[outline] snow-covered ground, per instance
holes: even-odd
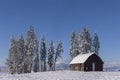
[[[120,80],[120,61],[119,63],[117,62],[105,62],[104,67],[104,71],[106,72],[87,72],[73,71],[69,71],[69,65],[69,60],[63,61],[65,60],[57,62],[57,66],[56,64],[57,70],[62,70],[64,71],[55,71],[49,72],[51,71],[43,72],[34,73],[24,74],[18,74],[20,75],[16,74],[12,75],[7,73],[8,69],[7,67],[0,67],[0,80]],[[66,71],[64,70],[68,70],[68,71]]]
[[[0,80],[120,80],[120,72],[87,72],[73,71],[49,71],[47,72],[40,72],[36,73],[22,74],[18,74],[20,75],[16,74],[12,75],[5,73],[0,73]]]

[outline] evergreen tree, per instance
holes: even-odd
[[[79,43],[78,34],[75,32],[73,32],[71,36],[71,40],[70,53],[71,59],[72,59],[78,55],[80,50],[79,49]]]
[[[34,69],[36,64],[38,66],[39,65],[39,61],[37,61],[36,62],[36,58],[38,58],[38,42],[34,31],[34,28],[31,26],[27,33],[27,37],[26,46],[26,58],[27,56],[26,60],[27,64],[26,64],[28,68],[26,69],[28,69],[27,72],[30,72],[35,70],[36,71],[40,70],[38,69],[36,70]],[[40,59],[37,59],[38,60]]]
[[[31,49],[30,45],[25,44],[25,53],[24,66],[24,73],[30,73],[31,71],[31,66],[32,68],[31,63],[32,62],[31,55]]]
[[[33,51],[35,55],[34,62],[34,67],[33,71],[36,72],[40,71],[39,70],[39,59],[38,46],[38,42],[36,36],[35,36],[34,40],[33,44],[34,42],[34,50]]]
[[[54,71],[52,70],[55,70],[53,68],[54,63],[55,65],[54,57],[55,51],[54,53],[54,48],[53,41],[51,41],[48,48],[48,64],[50,68],[50,70]]]
[[[17,57],[16,55],[17,59],[17,73],[19,74],[24,72],[24,59],[25,51],[24,47],[25,49],[24,44],[24,39],[22,35],[21,35],[18,41],[17,42]]]
[[[87,47],[86,45],[87,49],[87,52],[90,52],[91,50],[92,41],[91,38],[89,30],[86,28],[84,28],[84,32],[83,33],[85,37],[86,43]]]
[[[39,55],[37,54],[34,61],[34,72],[39,72]]]
[[[40,46],[40,54],[41,66],[41,71],[46,71],[46,54],[47,56],[46,51],[46,47],[45,38],[46,37],[42,36]]]
[[[17,66],[16,62],[17,64],[17,54],[16,41],[14,38],[14,36],[12,36],[10,44],[9,52],[9,56],[7,60],[7,64],[9,68],[9,72],[12,74],[15,74],[16,72],[16,67],[17,69],[16,65]]]
[[[26,43],[25,47],[26,45],[26,54],[25,58],[26,56],[25,63],[25,71],[24,69],[25,73],[27,73],[31,72],[33,64],[33,36],[34,38],[33,32],[33,28],[31,26],[30,29],[27,33],[27,38]]]
[[[87,50],[85,42],[86,44],[85,40],[86,41],[84,36],[83,31],[80,35],[80,53],[82,54],[87,53]]]
[[[59,56],[60,58],[61,56],[62,51],[63,53],[63,46],[61,41],[60,40],[56,49],[55,60],[54,71],[56,66],[56,62]]]
[[[92,51],[91,50],[92,48],[91,49],[92,43],[92,42],[90,34],[88,29],[86,28],[84,28],[83,31],[80,36],[80,50],[81,54],[87,53]]]
[[[99,52],[100,44],[99,42],[99,38],[97,34],[96,32],[93,40],[93,50],[98,56]]]

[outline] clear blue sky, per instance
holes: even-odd
[[[88,27],[92,35],[96,32],[98,33],[100,40],[101,47],[100,50],[100,55],[104,61],[120,61],[120,11],[120,0],[0,0],[0,66],[4,65],[5,60],[8,56],[10,42],[10,38],[13,34],[17,39],[22,32],[25,37],[26,35],[27,29],[28,31],[30,25],[34,25],[35,30],[39,41],[42,34],[44,34],[45,35],[47,44],[51,41],[49,40],[54,40],[56,47],[57,42],[62,39],[64,48],[63,58],[69,58],[68,53],[69,55],[70,42],[70,38],[71,32],[75,31],[80,32],[82,31],[83,27]]]

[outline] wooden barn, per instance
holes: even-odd
[[[103,64],[104,64],[102,60],[97,54],[93,53],[88,53],[84,54],[80,54],[74,58],[73,59],[70,63],[70,68],[71,70],[80,71],[103,71]]]

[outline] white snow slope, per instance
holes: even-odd
[[[18,74],[20,75],[16,74],[12,75],[4,73],[0,73],[0,80],[120,80],[120,72],[87,72],[73,71],[52,71],[54,72],[50,71],[48,72],[40,72],[36,73],[22,74]]]

